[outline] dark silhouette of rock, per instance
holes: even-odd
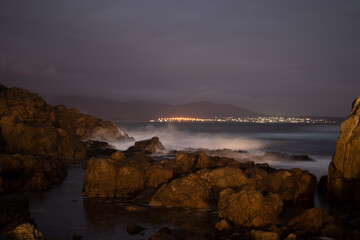
[[[144,230],[145,230],[145,228],[139,225],[135,224],[128,224],[127,227],[127,231],[130,235],[134,235],[138,234]]]
[[[320,208],[310,208],[300,215],[292,219],[288,223],[288,227],[294,231],[297,237],[309,237],[314,236],[331,237],[337,239],[342,239],[342,232],[340,227],[333,217],[328,214],[324,209]]]
[[[279,152],[267,152],[262,156],[259,158],[266,160],[280,161],[285,160],[306,161],[315,161],[307,155],[295,155],[287,153]]]
[[[52,184],[60,184],[64,180],[67,175],[67,170],[63,162],[55,159],[49,159],[37,156],[14,154],[10,155],[6,154],[0,154],[0,176],[2,179],[3,184],[2,186],[5,192],[22,191],[40,191],[49,189]]]
[[[153,137],[153,138],[145,140],[135,142],[135,144],[134,146],[129,148],[128,151],[131,152],[135,151],[136,152],[141,151],[139,152],[151,153],[151,154],[164,152],[166,150],[164,146],[160,142],[158,137]]]
[[[341,201],[350,201],[360,203],[360,97],[354,101],[352,105],[352,111],[348,117],[341,125],[341,130],[340,135],[337,141],[335,153],[329,166],[328,179],[327,186],[329,194],[333,199]]]
[[[219,217],[226,219],[229,222],[239,227],[263,227],[272,224],[276,224],[279,220],[278,218],[283,209],[283,203],[279,195],[271,193],[265,196],[250,185],[246,185],[237,192],[229,188],[222,191],[220,194],[218,205]]]
[[[27,198],[17,195],[11,195],[1,196],[0,194],[0,233],[8,232],[15,229],[16,227],[20,225],[28,222],[32,223],[32,218],[31,220],[30,215]]]

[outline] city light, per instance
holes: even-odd
[[[184,117],[166,117],[168,118],[163,117],[156,120],[150,120],[150,122],[227,122],[250,123],[282,123],[305,124],[330,124],[337,123],[336,121],[332,121],[325,119],[319,119],[304,117],[288,117],[272,116],[270,117],[250,117],[236,118],[232,117],[220,118],[210,118],[202,119],[204,118]]]

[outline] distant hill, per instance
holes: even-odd
[[[209,102],[194,102],[186,104],[176,105],[156,103],[143,101],[125,102],[121,102],[112,100],[77,96],[62,96],[60,97],[46,97],[46,100],[50,103],[54,105],[62,104],[68,107],[80,109],[82,112],[106,119],[115,120],[147,121],[152,119],[156,119],[160,117],[188,117],[209,118],[213,118],[216,116],[217,118],[234,117],[251,117],[264,116],[264,114],[255,113],[243,108],[241,108],[228,104],[217,104]]]

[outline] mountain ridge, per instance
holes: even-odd
[[[114,120],[143,121],[155,120],[155,119],[163,117],[188,117],[207,118],[244,117],[250,117],[267,116],[267,114],[256,113],[246,109],[229,104],[219,103],[215,103],[204,101],[192,102],[184,104],[176,104],[158,103],[147,101],[120,101],[102,98],[97,98],[81,96],[44,96],[49,103],[54,105],[61,104],[71,108],[77,108],[83,112],[107,119]]]

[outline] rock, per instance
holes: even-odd
[[[134,156],[122,161],[114,160],[110,158],[94,158],[90,159],[87,168],[83,188],[83,196],[94,197],[107,197],[111,198],[118,197],[126,197],[133,196],[145,189],[146,180],[146,176],[144,173],[144,169],[149,165],[147,157],[144,158],[141,154],[138,157]]]
[[[161,232],[157,232],[153,234],[149,240],[176,240],[176,237],[173,236],[169,234]]]
[[[28,223],[24,223],[24,224],[18,226],[13,230],[7,233],[7,235],[8,239],[25,240],[39,240],[44,239],[44,237],[42,233],[37,230],[33,224]]]
[[[217,163],[212,159],[214,158],[207,155],[204,153],[200,153],[198,156],[197,162],[195,167],[199,169],[208,168],[212,168],[217,166]]]
[[[202,178],[208,181],[212,186],[214,188],[215,198],[218,199],[218,196],[221,191],[226,188],[232,188],[236,189],[249,183],[250,182],[248,178],[247,178],[242,170],[238,168],[226,167],[222,167],[224,168],[219,168],[212,170],[208,170],[208,169],[200,171],[197,174]]]
[[[187,176],[175,179],[168,183],[162,185],[151,198],[150,204],[155,206],[160,205],[178,207],[203,208],[209,209],[214,207],[214,198],[213,194],[212,185],[206,180],[202,178],[196,174],[189,174]]]
[[[350,201],[360,203],[360,97],[353,102],[351,114],[347,118],[341,125],[341,132],[336,144],[336,151],[329,166],[328,179],[327,185],[329,194],[333,199],[341,201]]]
[[[113,146],[110,145],[106,142],[91,140],[87,140],[89,141],[82,142],[85,144],[87,151],[86,159],[89,159],[93,157],[100,157],[109,156],[118,151],[116,150],[115,150]]]
[[[124,166],[120,166],[117,170],[116,183],[115,187],[116,189],[116,197],[128,197],[140,192],[145,189],[146,180],[146,176],[142,170],[135,166],[129,165],[122,165]]]
[[[163,184],[168,182],[173,179],[176,175],[175,170],[165,165],[160,163],[156,163],[151,166],[146,172],[147,179],[146,186],[150,187],[154,187],[156,188]]]
[[[125,154],[121,151],[117,151],[113,153],[110,157],[112,159],[117,161],[121,161],[125,159],[126,158]]]
[[[32,219],[30,217],[28,202],[27,198],[17,195],[6,195],[4,196],[0,196],[0,232],[8,232],[14,230],[18,226],[27,223],[32,222]]]
[[[263,182],[265,189],[270,192],[279,194],[282,200],[288,202],[297,202],[309,200],[312,200],[314,192],[316,181],[316,177],[312,174],[311,174],[306,170],[294,169],[289,170],[280,170],[270,174],[264,177]]]
[[[176,154],[173,160],[168,161],[166,164],[166,166],[174,170],[177,175],[179,175],[192,172],[195,167],[196,160],[196,156],[194,155],[186,154],[182,152],[180,152]]]
[[[342,233],[341,228],[337,224],[334,218],[327,213],[324,209],[320,208],[310,208],[300,215],[292,219],[288,223],[288,227],[293,230],[298,237],[305,236],[313,236],[332,237],[336,239],[341,239]]]
[[[295,234],[294,233],[290,233],[285,239],[286,240],[296,240],[297,239]]]
[[[251,230],[250,235],[252,240],[280,240],[280,238],[279,234],[274,232],[270,232],[255,230]]]
[[[153,138],[145,140],[135,142],[135,145],[127,150],[130,151],[139,151],[148,153],[152,153],[152,154],[156,153],[160,153],[165,151],[166,150],[164,146],[160,142],[158,137],[153,137]]]
[[[232,228],[231,226],[225,219],[221,219],[215,226],[216,229],[220,231],[228,230]]]
[[[144,230],[145,230],[145,228],[141,226],[134,224],[128,224],[127,227],[127,231],[130,235],[134,235],[138,234]]]
[[[83,196],[94,197],[108,197],[112,198],[116,196],[116,179],[118,171],[115,161],[111,159],[101,158],[93,158],[89,160],[87,167],[83,187],[83,193],[82,191]]]
[[[293,155],[288,153],[276,152],[266,152],[261,158],[266,160],[275,161],[291,160],[300,161],[313,161],[315,160],[306,155]]]
[[[7,153],[16,153],[28,155],[39,155],[47,157],[55,157],[68,160],[73,162],[85,159],[86,155],[86,148],[83,143],[62,129],[53,127],[34,126],[18,121],[12,116],[10,117],[2,117],[0,121],[1,134],[5,142],[5,148]]]
[[[274,224],[278,222],[278,218],[283,208],[283,204],[281,198],[276,194],[270,193],[266,196],[264,196],[253,187],[249,185],[245,185],[242,189],[237,192],[231,189],[226,189],[221,192],[218,204],[219,217],[224,218],[228,221],[239,227],[263,227],[269,224]]]
[[[7,153],[15,153],[41,155],[55,157],[70,160],[70,162],[78,162],[82,160],[86,157],[86,146],[80,141],[90,139],[111,141],[132,140],[125,132],[119,130],[117,126],[110,122],[106,121],[81,113],[77,110],[69,109],[62,105],[54,107],[47,103],[40,97],[36,94],[21,88],[10,88],[2,87],[0,94],[0,109],[1,145],[0,150]]]
[[[64,180],[67,175],[67,170],[63,162],[55,159],[51,159],[37,156],[14,154],[11,155],[7,154],[0,154],[0,176],[3,182],[3,188],[5,192],[24,191],[40,191],[49,189],[54,184],[60,184]]]
[[[88,115],[80,113],[80,111],[76,109],[67,109],[64,105],[60,105],[51,109],[51,114],[55,116],[56,124],[61,128],[83,140],[96,140],[109,142],[124,141],[132,141],[134,138],[129,137],[125,132],[121,130],[113,123],[109,121],[105,121],[95,117]]]

